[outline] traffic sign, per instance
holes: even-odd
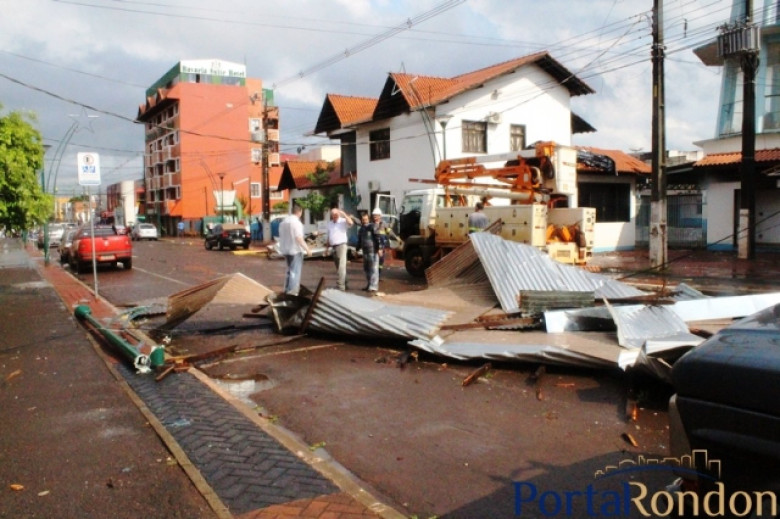
[[[79,185],[86,186],[98,186],[101,184],[100,171],[99,156],[97,153],[85,152],[79,152],[77,155],[78,169],[78,179]]]

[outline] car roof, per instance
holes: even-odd
[[[241,229],[245,229],[245,226],[241,224],[230,223],[226,223],[224,224],[219,224],[223,229],[228,230]]]

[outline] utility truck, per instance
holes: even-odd
[[[407,271],[416,276],[423,276],[426,268],[468,239],[469,230],[468,219],[478,201],[484,202],[484,213],[493,225],[500,226],[499,234],[505,239],[531,245],[545,251],[556,261],[574,264],[585,264],[592,256],[596,212],[594,208],[576,208],[577,182],[577,149],[543,141],[530,149],[504,154],[443,160],[437,167],[434,180],[436,187],[406,192],[402,202],[400,221],[401,248],[397,252],[403,257]],[[491,163],[500,165],[489,168]]]

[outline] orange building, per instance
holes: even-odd
[[[187,233],[201,233],[207,222],[223,221],[256,221],[281,200],[275,188],[281,175],[278,147],[279,135],[278,108],[273,105],[273,90],[262,89],[262,80],[247,78],[245,65],[217,60],[187,60],[178,63],[147,90],[145,103],[140,105],[137,119],[145,124],[145,161],[144,166],[146,219],[159,225],[163,233],[175,234],[178,222],[183,222]],[[268,186],[263,187],[263,177],[267,170]],[[263,192],[272,194],[264,204]]]

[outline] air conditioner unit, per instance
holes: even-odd
[[[502,118],[502,114],[498,112],[489,112],[487,116],[486,117],[486,122],[493,124],[497,124],[501,123]]]
[[[378,191],[380,189],[380,185],[379,181],[368,181],[368,190],[372,192],[374,191]]]
[[[259,131],[255,131],[251,132],[251,138],[252,142],[259,143],[264,142],[265,138],[265,134],[264,130],[257,130]]]

